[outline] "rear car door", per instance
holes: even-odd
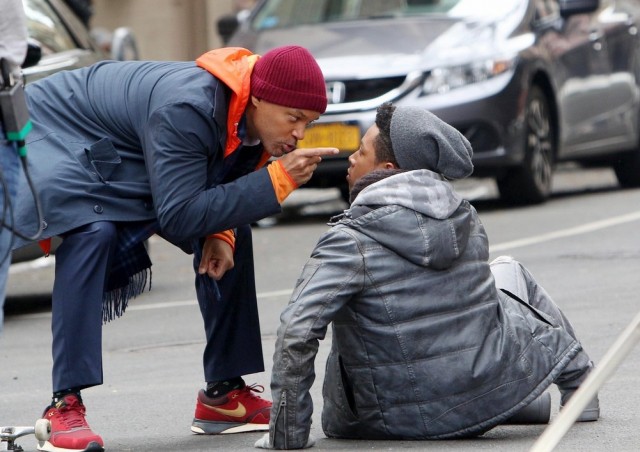
[[[611,69],[606,39],[599,18],[602,6],[596,12],[573,15],[564,20],[561,26],[561,32],[566,48],[559,57],[565,76],[564,82],[558,93],[561,124],[560,128],[563,157],[582,155],[607,134],[607,118],[611,104],[608,100]]]
[[[601,101],[602,114],[606,115],[600,123],[604,124],[602,132],[598,140],[603,148],[613,151],[635,148],[638,143],[638,129],[639,121],[638,114],[640,107],[639,77],[640,73],[640,41],[638,33],[638,27],[640,19],[640,2],[636,0],[601,0],[601,8],[597,18],[603,34],[607,49],[608,65],[610,69],[607,79],[608,91]]]

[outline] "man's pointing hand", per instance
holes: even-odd
[[[336,148],[299,148],[279,158],[279,160],[283,167],[292,179],[293,179],[299,187],[309,181],[318,164],[322,160],[322,156],[333,155],[338,154],[339,150]]]

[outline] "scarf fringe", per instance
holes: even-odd
[[[128,278],[128,283],[124,286],[104,293],[103,298],[103,308],[102,313],[103,325],[123,315],[128,305],[129,300],[136,297],[144,292],[148,285],[148,291],[151,291],[152,275],[151,269],[147,268],[133,275]]]

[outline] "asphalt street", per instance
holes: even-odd
[[[567,166],[555,176],[553,198],[543,205],[510,208],[497,201],[495,187],[491,182],[473,179],[457,184],[460,191],[475,204],[490,238],[492,257],[508,253],[526,265],[570,318],[584,346],[597,363],[640,308],[638,293],[640,286],[640,190],[619,190],[610,170],[580,170]],[[203,385],[201,358],[205,337],[194,293],[191,258],[160,239],[153,238],[149,244],[153,265],[153,289],[134,300],[124,317],[104,326],[104,385],[83,392],[89,423],[105,440],[108,451],[164,451],[251,450],[260,433],[213,436],[196,436],[189,431],[197,392]],[[50,400],[50,290],[53,277],[52,257],[32,263],[13,266],[9,282],[7,314],[0,340],[0,425],[32,425]],[[247,382],[263,385],[268,398],[269,371],[280,311],[287,303],[292,288],[305,261],[322,232],[327,229],[327,219],[345,207],[334,190],[299,190],[287,201],[283,214],[262,222],[254,228],[254,248],[266,372],[245,377]],[[635,348],[600,391],[601,417],[599,422],[574,425],[556,448],[560,451],[636,451],[640,442],[640,347]],[[341,450],[528,451],[546,426],[499,426],[477,439],[454,441],[342,441],[325,438],[320,427],[321,388],[330,335],[321,344],[316,366],[317,379],[312,392],[315,406],[312,434],[316,439],[315,450]],[[552,386],[552,421],[558,414],[559,393]],[[35,450],[36,440],[27,436],[19,442],[26,450]]]

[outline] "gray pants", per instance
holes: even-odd
[[[519,262],[508,256],[500,256],[490,263],[492,273],[495,279],[496,287],[514,295],[550,317],[568,333],[577,340],[574,330],[569,321],[545,290],[537,282],[529,271]],[[593,367],[593,363],[585,351],[581,350],[569,363],[554,382],[562,392],[575,390],[585,379]]]

